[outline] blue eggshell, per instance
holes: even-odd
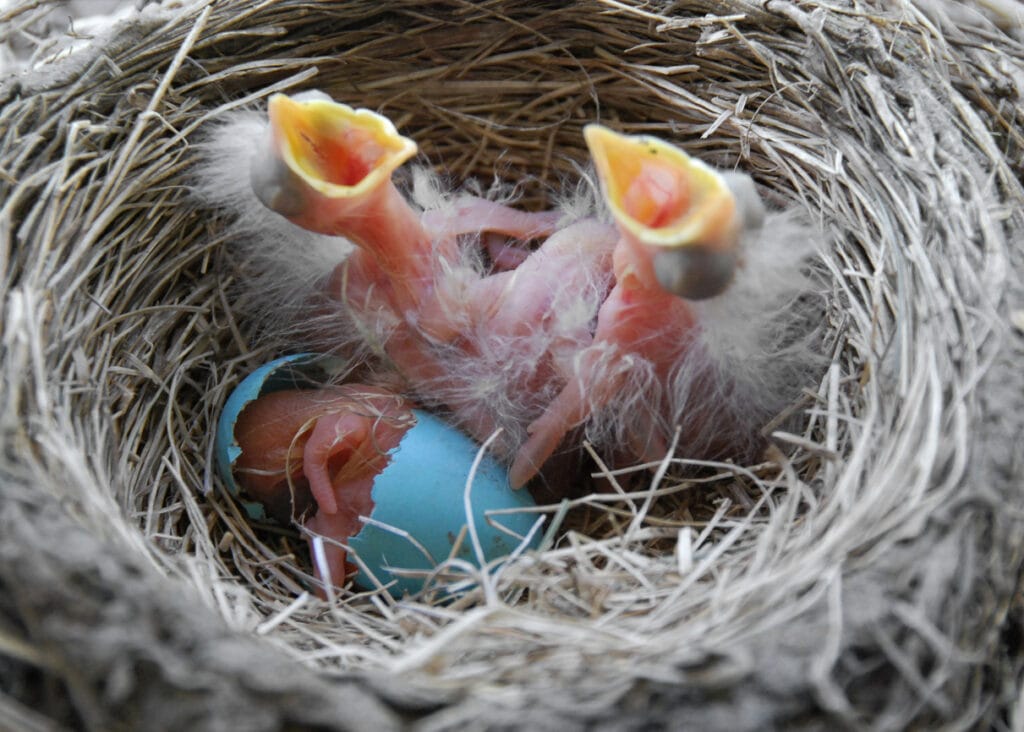
[[[372,495],[375,504],[371,519],[407,532],[426,548],[438,564],[448,558],[456,538],[466,523],[463,498],[465,483],[480,446],[461,432],[429,413],[413,409],[417,421],[393,452],[391,461],[374,481]],[[490,510],[532,507],[536,505],[526,490],[513,491],[509,485],[507,468],[488,454],[483,457],[472,484],[471,501],[475,525],[487,561],[509,555],[520,541],[492,527],[484,516]],[[422,589],[422,580],[391,575],[389,568],[432,570],[435,566],[410,540],[368,523],[347,543],[383,584],[396,580],[389,590],[396,597]],[[492,520],[521,536],[527,535],[537,518],[537,513],[523,513],[496,515]],[[457,556],[476,564],[472,543],[467,534]],[[362,587],[372,588],[377,585],[360,569],[355,581]],[[538,548],[541,532],[537,532],[528,548]]]
[[[225,403],[218,421],[215,443],[215,456],[220,477],[233,495],[237,497],[240,491],[233,475],[233,467],[242,450],[235,440],[234,430],[238,417],[247,405],[262,395],[281,390],[316,387],[325,382],[331,374],[340,371],[344,364],[339,359],[312,353],[303,353],[281,357],[263,365],[250,374],[237,385]],[[259,502],[240,500],[250,518],[261,519],[266,518],[263,506]]]

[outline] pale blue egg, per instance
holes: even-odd
[[[467,522],[463,499],[465,484],[480,446],[461,432],[435,416],[420,410],[414,410],[417,421],[393,452],[391,461],[375,480],[372,491],[375,507],[370,516],[373,520],[407,532],[430,553],[429,558],[408,538],[369,523],[347,542],[383,585],[395,579],[390,591],[395,597],[422,589],[421,580],[393,575],[390,568],[430,570],[450,555],[454,542]],[[494,521],[521,538],[528,535],[539,514],[525,510],[537,506],[527,490],[511,490],[508,481],[508,468],[485,453],[474,476],[470,495],[474,522],[486,562],[507,556],[520,544],[521,540],[488,524],[487,512],[504,509],[521,509],[517,512],[490,517]],[[457,557],[476,563],[470,540],[466,535]],[[355,581],[362,587],[375,587],[361,569]],[[541,532],[536,532],[526,548],[538,548]]]

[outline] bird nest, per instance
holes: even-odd
[[[676,728],[740,729],[791,726],[1011,725],[1022,665],[1019,589],[1024,543],[1019,447],[1022,419],[1022,104],[1024,52],[1009,8],[997,3],[693,0],[668,3],[411,0],[321,3],[234,1],[155,9],[2,82],[0,123],[0,447],[0,727],[105,729]],[[243,269],[221,219],[189,191],[204,134],[226,111],[259,104],[274,91],[313,88],[389,115],[449,180],[515,183],[523,205],[540,207],[587,160],[580,128],[593,120],[670,139],[713,165],[750,172],[773,205],[803,210],[827,243],[815,264],[826,328],[822,373],[768,430],[772,443],[758,464],[638,465],[621,493],[591,495],[548,507],[549,543],[489,576],[453,603],[352,590],[323,601],[309,591],[310,562],[296,531],[250,522],[214,476],[211,445],[218,411],[240,376],[294,346],[287,331],[267,334],[246,316]],[[31,25],[28,6],[0,18],[5,34]]]

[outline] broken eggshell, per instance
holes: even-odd
[[[368,522],[347,544],[381,584],[396,581],[389,589],[397,598],[404,592],[416,592],[422,588],[422,579],[392,574],[391,569],[430,570],[450,556],[456,540],[467,522],[464,500],[465,485],[481,447],[464,434],[430,413],[414,408],[416,423],[403,437],[389,463],[375,479],[371,494],[375,506]],[[511,509],[528,509],[536,505],[526,490],[513,491],[508,482],[508,468],[484,453],[473,476],[470,499],[473,521],[485,562],[508,556],[519,546],[536,521],[537,515],[526,510],[489,517],[487,512]],[[475,564],[472,543],[467,533],[455,556]],[[361,566],[356,578],[357,585],[369,588],[377,585]],[[428,553],[429,557],[411,540],[383,526],[408,532]],[[536,549],[540,543],[540,532],[536,532],[525,548]]]
[[[428,572],[452,555],[452,549],[467,523],[464,502],[465,485],[480,449],[477,443],[438,417],[418,409],[412,409],[416,421],[389,455],[389,462],[373,480],[371,495],[373,509],[361,530],[346,540],[341,539],[359,559],[356,585],[370,589],[382,584],[396,597],[422,589],[423,579],[392,573],[392,569]],[[257,397],[281,390],[314,388],[342,369],[342,362],[316,354],[299,354],[278,359],[259,368],[242,381],[227,400],[218,425],[215,448],[220,475],[231,492],[238,498],[252,518],[267,518],[263,504],[243,499],[233,469],[242,451],[233,433],[240,413]],[[507,468],[488,454],[483,454],[473,476],[470,497],[474,526],[486,563],[511,554],[529,533],[537,516],[526,510],[488,518],[489,511],[536,507],[527,491],[513,491],[509,486]],[[466,534],[456,556],[476,565],[472,542]],[[541,540],[537,531],[525,548],[536,548]]]
[[[215,454],[219,475],[229,490],[239,501],[251,519],[266,519],[267,515],[263,505],[256,501],[243,499],[240,494],[242,490],[236,481],[233,470],[242,450],[235,437],[235,427],[239,416],[247,405],[263,395],[278,391],[315,388],[326,382],[333,374],[342,372],[345,364],[339,359],[312,353],[302,353],[281,357],[259,367],[239,383],[226,401],[219,418],[215,440]]]

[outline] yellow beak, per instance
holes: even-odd
[[[269,100],[269,116],[276,146],[283,162],[291,171],[319,193],[328,198],[355,198],[370,192],[386,181],[399,166],[417,153],[416,143],[400,135],[389,119],[366,109],[357,109],[326,99],[315,98],[300,101],[277,93]]]
[[[699,245],[713,251],[731,248],[736,238],[736,201],[722,176],[698,160],[692,158],[675,146],[653,137],[622,135],[596,123],[585,126],[584,135],[597,171],[606,200],[619,226],[642,243],[654,247],[672,248]]]

